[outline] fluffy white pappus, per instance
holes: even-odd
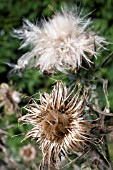
[[[91,23],[90,19],[86,19],[86,17],[80,17],[78,14],[68,10],[62,9],[62,11],[60,12],[55,14],[52,18],[47,21],[43,20],[42,26],[35,25],[30,22],[31,21],[25,20],[22,29],[18,30],[14,30],[14,36],[18,37],[18,38],[23,40],[23,42],[20,48],[23,48],[29,45],[30,45],[30,51],[23,55],[18,61],[16,68],[30,68],[34,67],[40,69],[42,73],[46,71],[48,73],[53,73],[58,71],[63,72],[67,72],[71,70],[77,71],[78,68],[82,66],[82,61],[85,60],[88,64],[92,63],[92,59],[94,55],[96,57],[98,53],[100,48],[104,48],[104,44],[108,44],[104,38],[99,36],[94,32],[91,29]]]

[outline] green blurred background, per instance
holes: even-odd
[[[4,82],[14,86],[14,89],[26,95],[30,96],[40,91],[49,91],[51,88],[51,84],[55,82],[55,79],[61,79],[61,78],[65,81],[66,78],[59,74],[51,78],[43,75],[38,71],[34,69],[28,70],[25,71],[22,76],[15,75],[11,77],[8,77],[8,72],[12,69],[4,62],[15,63],[16,65],[17,59],[28,49],[19,50],[20,42],[18,39],[12,37],[11,35],[13,32],[13,28],[17,29],[22,26],[22,20],[25,18],[29,19],[32,22],[36,23],[37,19],[39,22],[41,19],[51,17],[54,12],[61,9],[61,6],[69,5],[70,6],[76,6],[83,9],[83,16],[90,12],[90,16],[94,22],[94,30],[98,32],[101,36],[105,37],[109,42],[113,43],[113,0],[73,0],[31,0],[1,0],[0,3],[0,83]],[[9,122],[14,125],[14,128],[8,131],[8,139],[7,144],[10,149],[10,151],[13,156],[18,154],[19,147],[20,147],[26,143],[19,143],[24,136],[19,136],[13,139],[12,136],[20,133],[25,132],[25,128],[21,126],[18,126],[17,120],[17,116],[4,116],[3,119],[2,124],[5,128],[5,125],[8,118]],[[96,74],[97,77],[108,79],[108,90],[109,96],[108,96],[110,103],[111,110],[113,113],[113,54],[111,56],[104,66],[104,67],[99,70]],[[102,62],[113,50],[113,45],[111,44],[107,46],[108,50],[102,52],[102,55],[98,57],[95,61],[97,66],[102,63]],[[102,101],[103,103],[106,101]]]
[[[0,82],[11,82],[15,83],[15,88],[20,91],[25,92],[31,95],[37,92],[35,91],[39,89],[47,88],[51,84],[49,78],[45,77],[42,75],[36,70],[28,70],[24,73],[22,77],[14,76],[8,78],[7,75],[11,68],[4,64],[5,62],[14,63],[16,64],[18,58],[28,50],[26,49],[18,50],[18,49],[20,45],[20,41],[17,39],[12,37],[10,33],[13,33],[13,28],[20,28],[22,25],[22,20],[25,18],[29,19],[32,22],[36,23],[36,20],[40,21],[42,18],[46,18],[46,19],[52,15],[55,11],[60,10],[61,6],[69,5],[70,6],[76,6],[76,5],[81,9],[82,7],[83,11],[83,15],[91,12],[90,16],[94,22],[94,30],[98,32],[99,32],[100,35],[104,37],[109,41],[113,43],[113,1],[111,0],[97,0],[93,1],[87,0],[51,0],[42,0],[44,1],[36,0],[29,1],[27,0],[1,0],[0,3],[0,78]],[[113,68],[112,55],[110,59],[110,61],[106,64],[107,65],[98,72],[98,76],[105,78],[109,80],[109,99],[111,104],[111,108],[113,111],[113,85],[112,87],[113,81]],[[98,60],[96,60],[96,65],[101,64],[101,63],[105,57],[106,58],[113,50],[113,46],[112,44],[107,47],[109,51],[104,51],[101,56],[98,57]]]

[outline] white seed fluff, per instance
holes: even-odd
[[[24,23],[22,29],[17,30],[13,30],[16,37],[23,40],[23,43],[20,48],[23,48],[29,45],[31,46],[30,51],[29,51],[22,56],[18,61],[17,66],[16,64],[15,69],[35,68],[39,68],[42,73],[45,71],[49,73],[53,73],[58,71],[63,72],[67,72],[68,70],[72,70],[76,71],[78,68],[82,66],[82,61],[84,60],[90,65],[92,57],[94,56],[96,57],[100,48],[104,48],[102,44],[107,44],[107,43],[104,38],[99,36],[94,32],[91,29],[91,23],[90,19],[86,19],[86,17],[80,17],[75,11],[75,13],[71,11],[64,9],[59,13],[56,13],[52,18],[47,21],[44,20],[41,27],[37,25],[32,24],[29,20],[24,20]]]

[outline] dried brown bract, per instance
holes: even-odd
[[[20,93],[11,89],[11,87],[9,87],[9,85],[5,83],[1,83],[3,84],[0,84],[0,107],[3,107],[4,109],[4,113],[9,114],[14,114],[19,108],[18,104],[20,101]]]
[[[67,153],[84,152],[85,152],[85,149],[89,147],[88,143],[91,141],[90,132],[90,130],[92,127],[91,123],[90,123],[84,118],[86,102],[87,95],[85,89],[81,95],[81,86],[78,85],[78,88],[76,93],[74,93],[74,90],[70,91],[62,82],[58,81],[54,87],[54,88],[51,94],[45,93],[40,95],[40,104],[37,104],[33,99],[33,103],[28,105],[29,106],[25,108],[28,112],[28,113],[20,118],[18,122],[23,121],[26,123],[31,123],[34,127],[26,134],[25,139],[30,137],[34,139],[36,139],[40,141],[40,148],[42,152],[43,156],[43,158],[40,165],[40,169],[42,170],[44,169],[44,165],[47,164],[48,168],[53,167],[58,169],[58,165],[59,159],[63,156],[67,157]]]
[[[20,155],[23,159],[24,160],[27,162],[32,161],[34,160],[36,155],[36,151],[35,147],[30,144],[26,145],[21,148],[20,149]]]

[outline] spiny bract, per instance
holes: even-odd
[[[81,88],[79,85],[77,91],[74,95],[74,90],[70,91],[64,84],[59,81],[58,81],[54,87],[54,88],[51,94],[45,93],[40,95],[40,104],[37,104],[33,99],[33,103],[29,104],[27,108],[25,109],[29,112],[28,113],[20,118],[19,117],[19,121],[24,121],[25,123],[29,123],[33,125],[34,127],[26,134],[25,139],[30,137],[39,141],[40,141],[40,148],[42,152],[43,156],[43,157],[42,161],[40,165],[40,169],[43,170],[45,164],[47,164],[49,170],[50,166],[57,168],[58,168],[58,166],[59,158],[63,156],[67,157],[67,153],[72,152],[72,153],[79,152],[84,152],[86,148],[90,147],[88,145],[89,141],[91,141],[90,134],[90,129],[91,129],[93,125],[86,120],[85,120],[84,116],[85,112],[84,110],[86,105],[86,101],[87,95],[85,89],[82,95],[81,92]]]

